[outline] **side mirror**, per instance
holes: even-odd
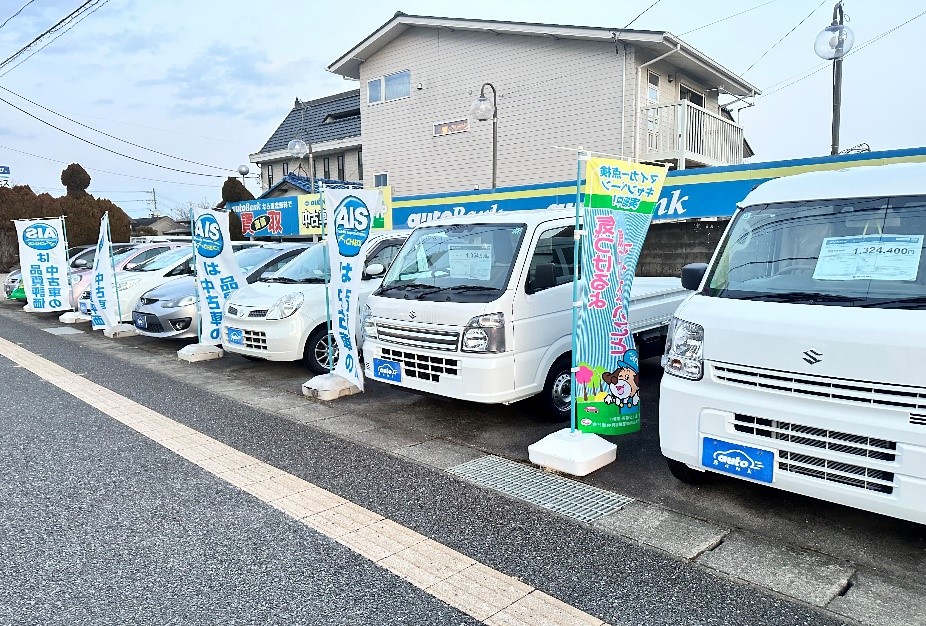
[[[384,274],[386,270],[385,266],[380,263],[372,263],[365,268],[364,273],[364,277],[369,278],[375,278],[380,276]]]
[[[698,290],[706,272],[708,265],[705,263],[692,263],[686,265],[682,268],[681,277],[682,286],[686,289],[691,290]]]
[[[131,262],[126,264],[123,268],[125,270],[131,270],[137,267],[138,263]]]
[[[89,266],[88,262],[84,259],[79,259],[75,261],[74,260],[73,267],[75,268],[79,268],[84,269],[89,267]]]
[[[543,290],[556,286],[556,281],[555,268],[553,263],[544,263],[536,266],[534,279],[531,284],[531,293],[537,292]]]

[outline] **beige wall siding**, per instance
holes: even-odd
[[[469,109],[483,82],[492,82],[498,89],[498,186],[567,180],[575,176],[576,153],[558,147],[582,148],[613,154],[621,152],[621,58],[614,45],[539,37],[496,35],[413,27],[361,65],[362,138],[365,182],[371,184],[375,173],[388,172],[395,195],[403,195],[491,187],[492,123],[470,120],[470,131],[435,138],[433,124],[469,118]],[[411,97],[368,105],[367,80],[406,69],[411,71]],[[632,91],[628,92],[627,107],[633,108]],[[628,76],[627,89],[632,90],[633,74]],[[629,136],[624,144],[633,145]]]

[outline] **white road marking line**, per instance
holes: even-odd
[[[517,579],[499,572],[395,522],[231,447],[76,374],[0,337],[0,355],[38,375],[45,380],[227,482],[365,557],[420,589],[486,624],[494,626],[607,626],[603,621],[541,592]]]

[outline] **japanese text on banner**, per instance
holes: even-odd
[[[64,217],[60,218],[37,220],[15,220],[18,239],[23,282],[28,304],[37,312],[48,312],[68,310],[72,308],[70,300],[69,270],[66,242],[64,236]]]
[[[221,343],[221,328],[226,301],[236,291],[247,282],[235,260],[230,238],[228,212],[206,208],[193,208],[193,244],[195,255],[195,276],[199,306],[200,343],[216,345]]]

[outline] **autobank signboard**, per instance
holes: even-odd
[[[282,197],[251,200],[226,204],[226,208],[237,213],[241,221],[242,231],[245,236],[270,236],[293,235],[299,234],[300,230],[298,200],[297,196]]]
[[[813,171],[830,170],[848,167],[879,165],[902,162],[926,162],[926,148],[909,149],[717,167],[670,171],[667,177],[653,215],[654,221],[731,217],[739,201],[758,185],[770,179]],[[395,229],[412,228],[432,220],[464,215],[538,209],[574,208],[576,199],[575,180],[498,189],[393,198],[393,223]]]

